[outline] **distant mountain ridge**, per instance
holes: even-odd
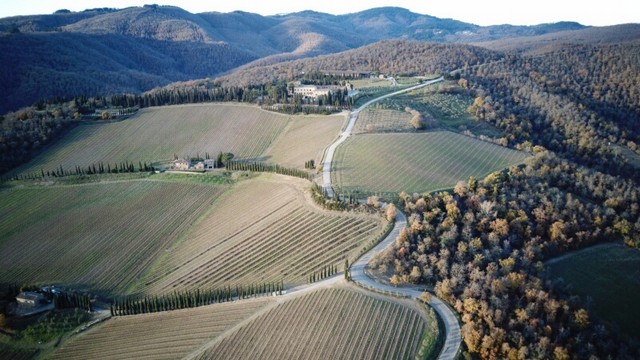
[[[589,28],[573,22],[527,26],[504,25],[483,27],[451,19],[442,19],[395,7],[383,7],[345,15],[334,15],[310,11],[281,15],[267,16],[239,11],[228,13],[213,12],[194,14],[174,6],[146,5],[121,9],[93,9],[81,12],[59,12],[49,15],[22,16],[0,19],[0,109],[0,113],[30,104],[37,100],[53,96],[65,96],[141,92],[177,81],[218,76],[244,65],[249,67],[350,50],[385,39],[401,39],[453,43],[470,43],[549,34],[569,30],[583,30]]]

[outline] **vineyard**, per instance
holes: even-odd
[[[200,359],[227,359],[231,358],[254,359],[404,359],[412,358],[418,353],[423,335],[427,327],[427,321],[419,312],[409,307],[383,300],[345,289],[323,289],[281,304],[242,327],[207,350]]]
[[[38,283],[58,283],[89,288],[93,291],[123,294],[162,252],[185,232],[227,187],[192,183],[180,183],[143,180],[63,186],[14,188],[0,190],[0,257],[0,279],[21,284]]]
[[[459,180],[466,180],[471,176],[481,178],[494,171],[522,162],[527,157],[525,153],[513,150],[469,137],[450,132],[442,131],[412,134],[364,134],[350,137],[336,152],[334,169],[332,173],[333,181],[341,192],[365,191],[396,194],[402,191],[419,193],[454,187]]]
[[[336,116],[311,116],[297,117],[286,130],[284,133],[265,154],[266,161],[279,164],[284,166],[304,169],[304,162],[313,159],[316,163],[320,163],[323,153],[324,148],[337,136],[345,120],[344,116],[340,115]]]
[[[402,130],[406,131],[415,129],[409,124],[412,117],[410,113],[398,110],[376,109],[365,109],[359,113],[358,118],[353,130],[354,134],[362,133],[385,132]]]
[[[257,178],[241,182],[221,198],[217,204],[192,231],[166,253],[153,267],[153,271],[143,280],[144,287],[141,292],[160,294],[171,292],[175,290],[217,288],[228,285],[253,284],[284,281],[286,287],[307,283],[309,276],[329,265],[343,266],[345,257],[353,256],[373,238],[381,232],[383,227],[378,217],[321,211],[311,204],[303,191],[308,191],[308,182],[276,175],[266,174]]]
[[[51,359],[121,359],[126,358],[167,359],[175,359],[183,357],[217,336],[274,303],[270,298],[260,298],[240,302],[217,304],[198,308],[157,313],[113,318],[71,339],[62,345],[60,349],[51,355]]]
[[[231,152],[239,159],[247,158],[252,159],[260,157],[270,146],[291,120],[299,117],[286,116],[261,110],[256,107],[225,104],[204,104],[200,105],[174,106],[143,109],[129,119],[113,123],[79,125],[66,136],[52,146],[49,150],[18,170],[24,174],[57,169],[61,166],[65,169],[72,169],[78,166],[84,167],[98,162],[117,163],[128,161],[133,163],[172,160],[175,154],[179,157],[204,156],[206,152],[215,157],[219,152]]]

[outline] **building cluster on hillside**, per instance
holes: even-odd
[[[170,170],[187,171],[201,171],[212,170],[216,168],[217,162],[215,159],[207,159],[200,161],[193,161],[182,159],[178,159],[171,162]]]

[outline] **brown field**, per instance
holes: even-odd
[[[136,180],[109,183],[62,186],[16,188],[0,190],[0,279],[19,284],[48,283],[59,283],[101,292],[123,294],[162,252],[196,221],[201,213],[211,206],[213,200],[223,192],[226,187],[192,183],[175,183],[145,180]]]
[[[85,332],[71,338],[52,354],[51,359],[122,359],[126,358],[145,359],[177,359],[183,357],[219,335],[257,313],[266,309],[274,303],[271,298],[259,298],[244,301],[211,305],[197,308],[133,316],[115,317]]]
[[[410,123],[412,116],[410,113],[404,111],[384,109],[365,109],[358,114],[358,119],[353,130],[354,134],[362,133],[381,132],[414,130]]]
[[[276,163],[288,167],[304,169],[304,163],[309,160],[314,159],[316,164],[320,164],[323,154],[324,148],[333,141],[340,131],[345,121],[344,115],[334,115],[332,116],[301,116],[296,118],[272,147],[265,152],[265,161],[272,163]]]
[[[418,352],[426,328],[427,322],[420,312],[407,306],[366,295],[360,292],[343,289],[323,289],[288,301],[261,315],[212,346],[199,358],[204,359],[397,359],[413,358]]]
[[[143,287],[140,292],[163,293],[186,289],[216,287],[227,285],[285,281],[285,286],[303,284],[307,282],[309,274],[319,271],[326,265],[336,265],[341,269],[345,258],[354,256],[368,242],[381,232],[383,225],[379,217],[324,211],[312,204],[305,194],[309,192],[309,183],[303,180],[272,174],[264,174],[257,178],[241,182],[219,199],[217,204],[189,234],[167,251],[164,257],[153,266],[153,271],[142,281]]]

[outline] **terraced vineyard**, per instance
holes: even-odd
[[[398,130],[403,131],[414,130],[410,123],[412,116],[410,113],[404,111],[384,109],[365,109],[359,113],[358,118],[353,130],[353,134],[363,133],[396,131]]]
[[[231,358],[252,359],[402,359],[412,358],[417,354],[427,322],[418,311],[399,304],[377,299],[358,292],[342,289],[325,289],[288,301],[247,324],[206,351],[200,359],[227,359]]]
[[[88,287],[95,291],[123,294],[130,285],[148,268],[152,261],[180,236],[212,203],[226,187],[192,183],[175,183],[141,180],[71,186],[14,188],[0,190],[0,277],[3,281],[24,284],[43,282],[61,283],[78,287]]]
[[[471,176],[481,178],[494,171],[522,162],[527,157],[525,153],[513,150],[452,132],[441,131],[413,134],[364,134],[351,137],[336,150],[332,181],[341,192],[363,191],[389,193],[397,193],[403,191],[420,193],[453,187],[458,181],[467,179]]]
[[[228,285],[285,281],[285,287],[306,283],[309,274],[322,270],[323,266],[333,264],[342,267],[345,257],[353,256],[367,243],[383,230],[379,217],[321,211],[310,203],[302,191],[308,191],[308,182],[267,173],[258,178],[241,182],[225,195],[207,216],[154,266],[151,274],[144,279],[145,287],[141,291],[155,293],[165,293],[183,289],[217,287]]]
[[[120,359],[129,358],[144,359],[177,359],[183,357],[237,324],[273,304],[273,300],[266,297],[239,302],[218,304],[198,308],[142,315],[129,316],[112,318],[63,344],[59,350],[52,354],[51,359]]]
[[[309,160],[314,159],[316,164],[319,164],[322,158],[324,148],[337,136],[345,121],[344,115],[335,115],[333,116],[305,116],[297,117],[286,130],[286,131],[265,154],[265,160],[272,163],[276,163],[288,167],[299,168],[304,169],[304,163]]]
[[[18,170],[24,172],[37,172],[58,169],[61,165],[66,169],[72,169],[76,166],[87,166],[96,162],[113,163],[128,161],[135,163],[174,159],[174,154],[180,157],[194,156],[198,153],[204,157],[205,151],[214,156],[221,152],[232,152],[239,158],[257,158],[263,154],[294,117],[264,111],[256,107],[230,104],[201,104],[197,105],[171,106],[144,109],[130,119],[115,123],[84,125],[78,126],[46,152]]]

